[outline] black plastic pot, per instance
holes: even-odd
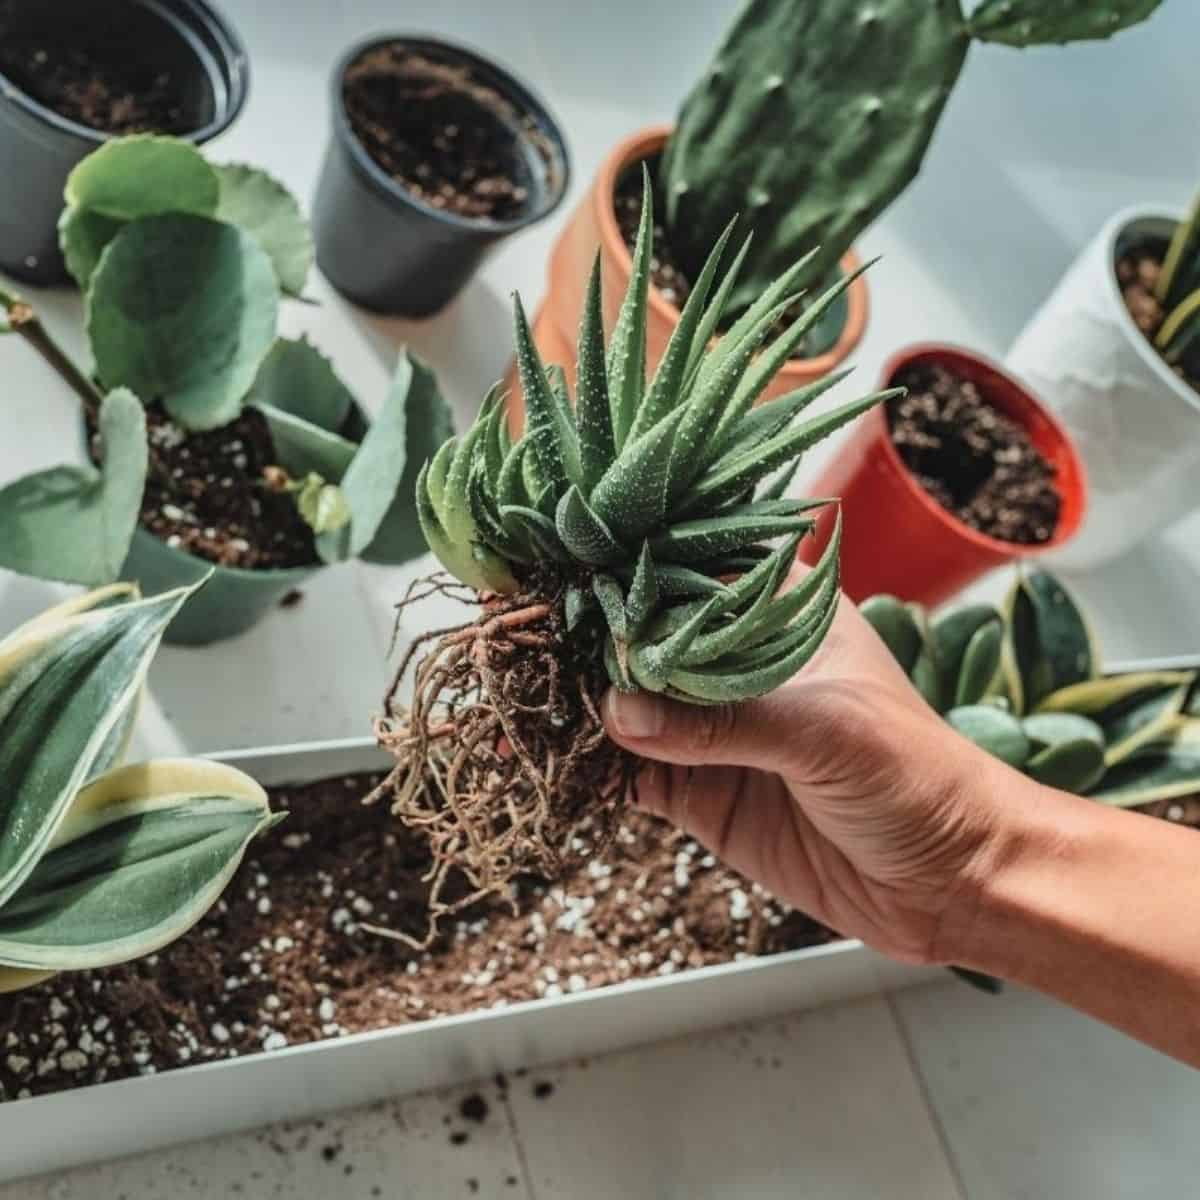
[[[569,161],[563,132],[542,101],[508,72],[468,49],[429,38],[391,36],[374,38],[351,48],[336,66],[331,80],[332,131],[317,189],[312,217],[317,261],[323,273],[341,293],[366,308],[392,315],[427,317],[444,307],[467,283],[489,251],[504,238],[551,214],[561,201],[569,180]],[[373,160],[353,131],[345,106],[343,84],[347,70],[372,50],[396,44],[439,62],[470,69],[473,77],[499,93],[523,115],[532,119],[540,135],[537,141],[511,125],[514,164],[528,190],[528,200],[520,214],[506,221],[468,218],[430,206],[407,191]]]
[[[44,36],[58,46],[76,47],[85,53],[117,46],[124,60],[160,72],[167,69],[179,86],[181,105],[193,129],[183,136],[200,144],[223,132],[239,114],[247,95],[249,76],[248,56],[234,29],[203,0],[0,0],[1,36],[27,32]],[[66,281],[67,275],[58,247],[56,225],[63,206],[63,187],[71,168],[110,136],[61,116],[21,90],[17,82],[0,73],[0,269],[27,282],[44,285]]]

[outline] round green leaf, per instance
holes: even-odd
[[[1105,774],[1105,761],[1103,747],[1090,738],[1051,744],[1034,755],[1025,765],[1026,772],[1033,778],[1047,785],[1077,794],[1084,794],[1102,780]]]
[[[304,287],[313,259],[313,244],[310,231],[296,200],[284,186],[264,171],[246,165],[232,164],[214,168],[219,181],[219,197],[216,212],[218,218],[238,226],[255,237],[272,260],[282,290],[297,296]]]
[[[217,210],[220,188],[216,172],[192,143],[168,137],[139,135],[111,140],[83,159],[69,174],[64,193],[67,205],[124,221],[168,213],[211,215]]]
[[[1023,767],[1030,754],[1031,744],[1018,719],[1002,710],[989,705],[969,705],[951,709],[946,715],[947,722],[958,732],[994,756],[1015,767]]]
[[[234,420],[274,338],[279,302],[278,285],[269,258],[251,235],[230,225],[199,216],[167,215],[135,221],[124,228],[104,251],[87,298],[87,324],[98,375],[106,387],[127,386],[147,401],[161,397],[172,417],[189,430],[209,430]]]

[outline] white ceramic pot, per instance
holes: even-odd
[[[1200,396],[1168,367],[1130,318],[1116,281],[1115,262],[1124,249],[1136,241],[1169,238],[1182,215],[1158,208],[1136,208],[1117,213],[1084,250],[1014,343],[1005,363],[1025,379],[1073,436],[1087,468],[1090,504],[1082,528],[1070,543],[1047,558],[1047,566],[1083,570],[1107,562],[1200,508]]]

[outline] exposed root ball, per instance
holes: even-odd
[[[426,832],[433,857],[429,942],[440,916],[463,908],[485,895],[510,895],[512,881],[528,871],[553,879],[605,847],[616,831],[617,817],[633,786],[634,760],[607,738],[598,709],[607,681],[598,633],[566,632],[558,584],[514,596],[486,596],[478,619],[418,638],[403,660],[376,725],[377,740],[396,757],[396,767],[369,800],[390,797],[394,813],[408,826]],[[442,887],[453,869],[460,868],[472,885],[467,895],[451,903],[441,899]],[[462,588],[438,577],[419,596],[411,589],[405,605],[435,590],[462,596]],[[398,693],[411,667],[414,693],[409,707],[399,703]]]

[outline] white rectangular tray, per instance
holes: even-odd
[[[279,1051],[0,1104],[0,1181],[218,1135],[525,1067],[618,1049],[719,1026],[804,1009],[937,977],[937,971],[894,964],[854,940],[689,971],[672,976],[626,983],[595,990],[288,1048]],[[355,740],[212,755],[247,771],[265,785],[296,783],[379,769],[388,762],[369,740]]]

